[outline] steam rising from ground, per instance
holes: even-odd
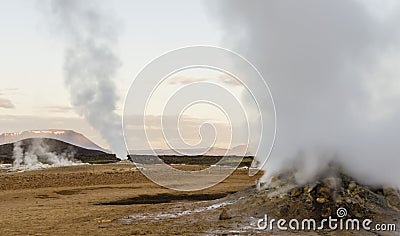
[[[93,128],[95,128],[108,143],[112,151],[116,153],[119,157],[125,157],[126,153],[122,135],[121,117],[115,112],[118,99],[116,92],[116,88],[113,79],[121,63],[114,51],[113,45],[116,45],[118,33],[115,21],[112,17],[106,15],[97,5],[98,1],[60,0],[51,0],[48,5],[47,13],[48,19],[52,24],[52,30],[63,38],[66,44],[64,68],[65,76],[65,83],[70,92],[71,98],[71,102],[77,112],[85,118]]]
[[[400,27],[400,7],[394,3],[390,11],[377,12],[385,1],[357,1],[353,0],[323,1],[315,0],[293,1],[275,1],[227,1],[209,2],[215,18],[220,21],[221,29],[225,30],[225,43],[230,45],[256,65],[266,79],[274,96],[278,119],[278,133],[275,147],[270,158],[265,167],[267,171],[266,179],[275,172],[294,165],[300,170],[297,177],[300,182],[310,180],[332,160],[339,161],[358,178],[371,184],[379,184],[386,183],[400,186],[400,133]]]
[[[54,166],[61,166],[72,165],[77,163],[74,159],[74,152],[65,152],[59,155],[55,153],[49,151],[48,145],[44,143],[42,139],[36,139],[32,141],[31,145],[25,147],[25,151],[21,141],[14,143],[13,154],[13,169],[36,169],[49,167]]]

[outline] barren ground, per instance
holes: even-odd
[[[148,234],[152,235],[163,234],[213,234],[215,228],[223,228],[224,222],[218,220],[221,209],[204,209],[204,207],[212,205],[214,199],[222,198],[228,194],[242,189],[253,184],[258,177],[249,177],[246,170],[238,170],[231,176],[221,183],[209,189],[195,192],[180,192],[167,189],[159,186],[146,179],[139,171],[132,171],[133,164],[108,164],[106,165],[95,165],[63,167],[19,173],[7,173],[0,174],[0,235],[127,235]],[[166,215],[172,212],[183,212],[187,210],[202,209],[207,212],[191,213],[187,215]],[[207,214],[206,220],[196,220],[196,215]],[[181,167],[182,168],[195,169],[200,167],[191,166]]]

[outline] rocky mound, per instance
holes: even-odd
[[[225,209],[224,215],[228,214],[235,218],[243,219],[241,224],[246,226],[253,225],[253,229],[258,227],[256,225],[257,219],[264,219],[266,214],[271,219],[284,219],[288,221],[292,219],[296,219],[300,221],[304,219],[314,219],[317,223],[330,217],[343,220],[350,219],[371,219],[375,223],[395,224],[398,231],[400,216],[400,191],[396,189],[386,186],[374,187],[359,183],[338,166],[335,165],[330,167],[319,176],[316,180],[303,185],[297,184],[292,171],[281,174],[272,178],[271,183],[267,185],[248,188],[231,196],[229,200],[239,199],[236,203],[229,206]],[[397,231],[382,235],[398,235]],[[359,230],[360,235],[368,235],[367,231],[362,234]],[[322,234],[327,234],[326,230],[321,230]]]
[[[41,138],[31,138],[20,141],[20,145],[23,151],[27,151],[33,143],[41,142],[46,145],[46,151],[53,153],[57,155],[67,154],[71,154],[75,160],[81,161],[81,162],[94,164],[95,163],[111,163],[119,161],[115,154],[109,154],[105,152],[97,150],[93,150],[80,147],[61,141],[55,139]],[[0,145],[0,163],[7,164],[13,163],[13,155],[14,143]]]

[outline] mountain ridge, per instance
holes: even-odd
[[[110,153],[110,151],[101,147],[82,134],[78,132],[72,130],[58,129],[47,129],[43,130],[30,130],[18,132],[12,132],[4,133],[0,134],[0,145],[5,144],[14,143],[25,139],[34,138],[47,138],[54,139],[68,143],[77,146],[88,149],[95,150],[99,150],[105,152]]]

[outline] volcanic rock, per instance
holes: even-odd
[[[298,196],[302,193],[302,189],[300,188],[295,188],[293,189],[292,190],[290,196],[293,197],[297,197]]]
[[[227,220],[232,218],[233,217],[229,214],[228,213],[226,209],[223,209],[219,217],[219,220]]]
[[[383,190],[384,195],[386,198],[388,205],[393,208],[399,211],[400,211],[400,191],[390,187],[384,187]]]
[[[237,200],[233,205],[226,206],[226,210],[237,216],[238,219],[248,219],[247,225],[255,219],[261,219],[267,214],[269,218],[290,220],[294,218],[299,220],[306,219],[313,219],[318,222],[329,217],[338,218],[338,209],[345,208],[346,214],[343,219],[370,219],[375,222],[395,223],[398,228],[400,226],[398,219],[400,215],[399,207],[400,201],[400,192],[392,188],[378,188],[363,184],[346,172],[343,168],[334,165],[329,167],[328,171],[321,171],[321,175],[316,177],[313,181],[300,185],[296,183],[293,170],[275,176],[270,183],[265,189],[248,188],[231,196],[228,200]],[[356,232],[356,235],[371,235],[365,232]],[[326,230],[316,234],[326,235]]]
[[[325,198],[320,197],[322,198],[318,198],[317,197],[316,202],[321,204],[327,202],[327,199]]]
[[[351,184],[348,185],[348,189],[351,191],[355,190],[355,189],[357,186],[355,182],[353,181],[349,183]]]

